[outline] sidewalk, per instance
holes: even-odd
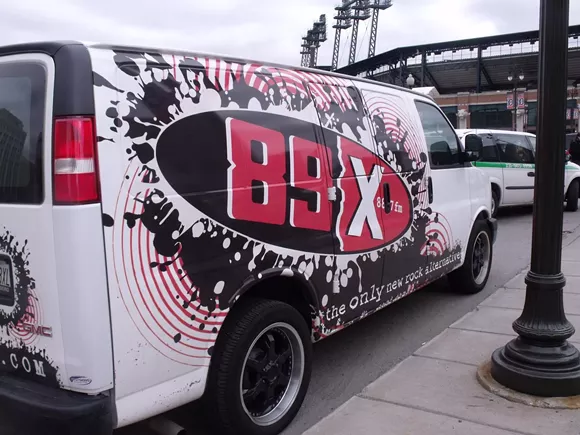
[[[515,334],[511,327],[512,322],[520,315],[525,296],[525,270],[488,298],[474,311],[468,314],[370,385],[304,434],[309,435],[321,434],[348,435],[363,433],[367,435],[552,435],[580,435],[580,410],[552,410],[530,407],[502,399],[481,387],[476,379],[477,367],[490,358],[495,349],[506,344]],[[567,318],[579,331],[569,340],[580,348],[580,233],[576,232],[564,240],[562,269],[568,280],[564,295]]]

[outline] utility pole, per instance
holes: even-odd
[[[565,156],[566,108],[569,9],[569,0],[540,0],[540,26],[537,151],[536,161],[531,266],[525,280],[527,288],[525,302],[522,314],[512,325],[518,337],[495,351],[492,356],[491,374],[497,382],[512,390],[536,396],[551,397],[568,397],[580,394],[580,352],[568,340],[575,332],[573,325],[566,319],[562,291],[567,282],[561,270],[563,217]]]
[[[373,0],[369,7],[372,9],[371,34],[370,32],[369,48],[368,55],[369,58],[374,57],[376,48],[376,43],[378,31],[378,23],[379,13],[381,10],[385,10],[389,8],[393,5],[392,0]]]

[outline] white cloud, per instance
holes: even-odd
[[[101,0],[97,2],[89,0],[20,0],[3,6],[0,16],[0,45],[38,40],[72,39],[111,43],[187,49],[195,51],[223,53],[260,60],[294,64],[299,64],[301,38],[316,19],[325,12],[329,20],[328,40],[320,50],[320,64],[330,64],[334,37],[333,21],[334,7],[340,0],[174,0],[167,2],[156,0]],[[538,27],[539,0],[394,0],[394,6],[380,15],[377,53],[402,46],[534,29]],[[360,24],[358,60],[367,56],[370,20]],[[342,65],[347,62],[350,36],[348,31],[343,33],[341,48]],[[580,23],[580,2],[572,0],[571,23]]]

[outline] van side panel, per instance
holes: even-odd
[[[156,234],[149,232],[138,219],[132,227],[125,219],[166,203],[158,194],[167,187],[157,182],[159,170],[155,162],[148,158],[149,136],[151,129],[148,120],[156,116],[150,111],[159,111],[157,106],[139,106],[144,122],[136,121],[130,129],[126,119],[134,108],[135,99],[143,92],[134,76],[120,71],[115,62],[121,57],[127,61],[129,67],[146,70],[148,64],[143,60],[137,63],[111,51],[91,49],[91,54],[94,76],[94,88],[100,177],[108,284],[110,289],[110,302],[115,374],[115,389],[119,426],[127,425],[200,397],[204,390],[210,356],[209,350],[217,334],[211,330],[220,324],[223,316],[208,320],[208,329],[200,331],[198,322],[203,322],[204,313],[192,304],[188,313],[183,304],[190,299],[190,284],[177,274],[177,266],[163,273],[150,265],[155,262],[164,262],[155,247]],[[156,217],[151,216],[151,223],[172,218],[164,207]],[[187,383],[178,386],[174,381],[187,379]],[[185,346],[178,339],[178,333],[183,334]],[[163,96],[164,88],[155,88]],[[155,70],[154,74],[163,74],[162,70]]]
[[[384,87],[321,73],[204,56],[91,46],[93,68],[106,255],[110,291],[118,409],[122,425],[199,397],[203,392],[214,345],[227,314],[245,290],[274,276],[308,284],[314,295],[310,300],[313,340],[319,340],[402,297],[458,266],[460,259],[451,260],[453,250],[461,249],[464,240],[450,239],[450,252],[444,251],[438,267],[428,271],[429,222],[437,222],[437,210],[431,210],[425,191],[429,167],[421,127],[410,110],[411,98],[394,89],[403,102],[372,116],[384,116],[382,131],[372,118],[366,118],[357,87],[381,91]],[[129,403],[146,403],[153,403],[145,412]],[[384,205],[387,193],[391,207]]]
[[[104,260],[104,245],[100,204],[74,206],[53,206],[53,231],[58,290],[66,372],[66,378],[62,379],[63,386],[70,390],[92,394],[108,391],[113,388],[113,363],[107,275]],[[94,116],[95,111],[92,87],[92,72],[90,56],[86,47],[79,43],[66,43],[54,53],[55,76],[52,118]],[[52,141],[48,141],[45,148],[46,162],[52,167]],[[47,201],[52,202],[52,168],[46,186],[48,194]]]
[[[434,174],[429,162],[429,154],[426,146],[423,128],[416,114],[415,99],[426,99],[406,92],[401,92],[384,86],[361,83],[361,87],[373,126],[374,136],[379,148],[379,154],[394,170],[394,174],[383,176],[382,183],[388,183],[392,192],[394,175],[404,179],[409,191],[410,205],[401,196],[393,198],[392,208],[389,215],[402,220],[406,210],[410,209],[412,222],[399,242],[400,248],[391,254],[392,258],[385,261],[384,278],[387,290],[398,298],[406,295],[440,278],[460,265],[462,261],[461,254],[467,243],[462,230],[466,224],[459,218],[436,205],[446,202],[429,196],[429,186]],[[444,185],[440,189],[450,188]],[[465,186],[468,198],[468,186]]]
[[[470,179],[470,171],[479,172],[469,164],[456,163],[450,166],[441,166],[434,164],[433,159],[429,158],[430,179],[432,190],[432,200],[429,207],[432,211],[427,227],[429,262],[428,270],[433,273],[433,278],[438,279],[446,275],[463,264],[467,250],[473,222],[476,216],[472,212],[472,199]],[[409,105],[416,123],[420,125],[422,130],[421,140],[426,150],[431,146],[436,145],[432,135],[440,139],[444,139],[441,133],[433,131],[433,125],[426,126],[431,130],[426,131],[422,123],[419,107],[430,108],[438,115],[438,120],[444,124],[445,131],[450,135],[448,142],[456,141],[456,148],[458,152],[464,148],[447,118],[433,101],[424,97],[408,98]]]
[[[112,345],[110,327],[108,288],[103,247],[101,208],[99,204],[84,206],[54,207],[53,216],[54,224],[55,256],[58,285],[65,363],[67,378],[64,382],[71,390],[93,394],[113,389],[113,368]]]

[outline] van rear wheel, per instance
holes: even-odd
[[[211,425],[219,434],[272,435],[280,433],[295,417],[305,397],[310,379],[312,347],[309,330],[305,320],[299,312],[289,305],[278,301],[258,299],[249,299],[233,309],[223,327],[213,355],[205,401],[209,415],[217,413],[216,419],[212,418]]]
[[[573,212],[578,210],[578,204],[580,193],[580,183],[578,179],[573,180],[568,189],[566,197],[566,211],[571,211]]]
[[[459,293],[470,294],[478,293],[484,288],[487,283],[491,269],[493,252],[492,238],[490,229],[485,220],[477,220],[474,225],[469,241],[464,264],[458,269],[449,274],[449,280],[452,288]]]

